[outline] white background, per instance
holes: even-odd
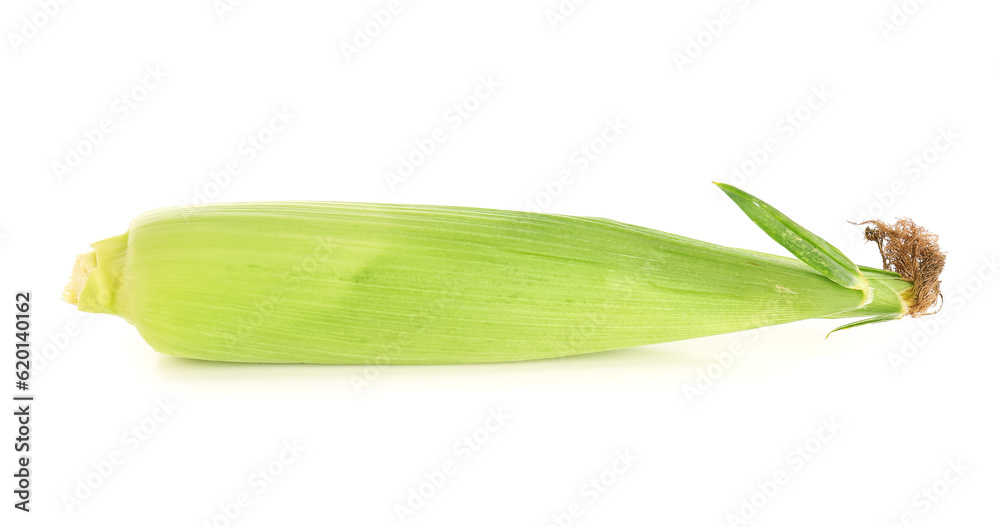
[[[4,320],[12,321],[14,291],[31,289],[34,327],[31,515],[15,511],[5,490],[3,524],[25,525],[400,525],[398,509],[448,461],[457,468],[405,518],[404,525],[548,525],[561,516],[565,525],[726,525],[753,506],[758,525],[969,525],[995,516],[998,474],[996,307],[996,193],[1000,68],[999,3],[984,1],[737,2],[586,2],[552,27],[550,2],[406,1],[367,44],[358,35],[388,3],[246,2],[219,16],[218,3],[48,2],[16,0],[0,7],[4,43],[0,55],[0,249]],[[948,256],[943,313],[824,336],[837,321],[810,321],[750,332],[551,361],[506,365],[379,368],[296,366],[233,366],[186,361],[158,355],[120,318],[81,315],[59,298],[75,256],[94,241],[124,232],[133,216],[155,207],[190,203],[207,194],[221,201],[296,199],[440,204],[518,209],[607,217],[727,245],[785,254],[712,185],[713,180],[739,183],[833,243],[860,264],[879,265],[879,255],[846,221],[907,216],[937,233]],[[2,489],[13,488],[13,353],[6,353],[3,372]],[[391,188],[385,176],[437,127],[446,137],[413,173]],[[453,446],[482,426],[496,408],[510,417],[469,457]],[[599,138],[609,118],[625,127],[584,169],[580,148]],[[596,499],[589,481],[614,466],[616,452],[636,458]],[[242,491],[253,501],[231,522],[219,514]],[[265,131],[274,110],[294,115],[279,133]],[[247,479],[267,466],[282,472],[263,488]],[[100,482],[78,506],[65,505],[87,479]],[[276,463],[287,440],[305,448],[289,464]],[[103,479],[93,474],[117,450],[123,461]],[[250,160],[244,141],[259,134],[270,142]],[[240,172],[217,185],[210,176],[232,161]],[[111,127],[95,146],[82,143],[104,119]],[[476,107],[457,126],[448,112],[456,104]],[[480,78],[500,84],[475,99]],[[158,400],[177,406],[168,416],[156,412]],[[141,442],[129,431],[137,425],[151,431]],[[835,434],[816,435],[832,419]],[[780,469],[788,478],[769,485]]]

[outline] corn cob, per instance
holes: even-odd
[[[605,219],[470,208],[324,202],[231,203],[157,209],[135,218],[127,233],[91,244],[94,250],[79,256],[63,298],[82,311],[117,315],[134,325],[153,349],[166,354],[208,360],[264,363],[413,364],[482,363],[557,357],[700,337],[814,318],[870,317],[843,327],[923,314],[938,282],[923,275],[920,291],[899,273],[854,265],[844,254],[755,197],[728,185],[718,184],[763,229],[799,259],[730,248]]]

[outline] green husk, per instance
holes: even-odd
[[[902,316],[907,311],[909,283],[894,273],[856,266],[842,253],[761,201],[733,187],[720,185],[766,232],[805,261],[717,245],[604,219],[471,208],[323,202],[232,203],[158,209],[136,217],[127,233],[95,243],[92,252],[80,256],[65,298],[83,311],[114,314],[133,324],[153,349],[171,355],[209,360],[267,363],[424,364],[501,362],[563,356],[713,335],[814,318]]]

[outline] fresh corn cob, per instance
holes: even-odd
[[[936,291],[915,290],[913,277],[871,268],[858,268],[842,253],[758,199],[731,186],[719,184],[756,223],[800,260],[721,246],[604,219],[469,208],[317,202],[234,203],[158,209],[136,217],[127,233],[92,244],[93,251],[79,256],[64,298],[82,311],[116,314],[135,326],[153,349],[171,355],[209,360],[266,363],[425,364],[501,362],[564,356],[706,336],[814,318],[871,317],[847,326],[898,318],[929,307],[926,297]]]

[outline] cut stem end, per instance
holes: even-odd
[[[81,294],[87,282],[87,278],[90,270],[96,262],[96,256],[93,250],[89,252],[82,254],[77,257],[68,282],[64,288],[62,299],[66,302],[72,305],[77,305]],[[93,263],[88,266],[88,261]]]
[[[63,300],[77,307],[79,311],[98,313],[118,314],[115,306],[118,301],[122,272],[125,262],[128,233],[105,239],[91,245],[93,250],[78,256],[76,260],[69,280],[64,289]]]

